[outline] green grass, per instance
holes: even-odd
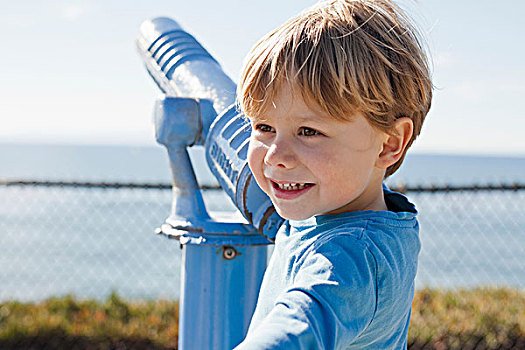
[[[525,293],[522,291],[506,289],[485,289],[449,291],[440,291],[427,289],[417,292],[414,299],[411,323],[409,335],[409,343],[413,349],[525,349]]]
[[[178,301],[168,301],[126,302],[113,292],[105,302],[89,301],[81,301],[69,296],[61,298],[54,298],[38,303],[30,303],[8,302],[0,304],[0,349],[22,349],[26,348],[41,349],[116,349],[172,349],[176,348],[178,334]]]
[[[69,296],[58,298],[53,298],[37,303],[4,302],[0,304],[0,349],[176,349],[178,330],[178,301],[125,301],[113,292],[105,301],[82,301]],[[427,290],[417,292],[414,302],[409,338],[409,349],[525,349],[525,292],[507,289],[484,289],[449,291]]]

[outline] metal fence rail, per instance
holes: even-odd
[[[47,181],[25,180],[16,180],[0,179],[0,186],[31,186],[54,187],[95,188],[110,188],[115,189],[124,188],[147,189],[171,189],[171,184],[157,183],[159,184],[145,183],[106,182],[87,182],[65,181]],[[461,191],[466,192],[477,191],[516,190],[521,190],[525,189],[525,184],[514,183],[512,184],[491,184],[477,185],[475,184],[467,186],[463,185],[443,185],[439,186],[433,185],[410,185],[402,184],[391,187],[391,189],[402,193],[413,192],[456,192]],[[203,190],[222,190],[221,186],[213,186],[205,185],[200,187]]]

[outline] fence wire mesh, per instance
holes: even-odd
[[[97,300],[104,305],[126,301],[146,303],[150,300],[176,301],[179,297],[181,253],[178,243],[153,234],[155,228],[163,222],[170,212],[171,196],[168,185],[42,183],[10,182],[0,187],[0,329],[12,318],[12,302],[42,302],[48,298],[72,295],[79,300]],[[525,288],[525,187],[507,186],[452,188],[409,188],[405,190],[420,212],[422,248],[416,283],[419,295],[429,297],[434,290],[444,290],[446,300],[455,300],[447,311],[456,315],[454,307],[473,297],[460,294],[462,290],[480,291],[487,287],[501,291],[522,293]],[[518,316],[509,316],[509,329],[500,325],[493,340],[483,337],[484,327],[475,327],[467,337],[461,334],[451,338],[440,336],[438,330],[412,327],[412,334],[418,333],[427,340],[411,337],[410,349],[515,349],[524,348],[525,308],[523,302],[513,309]],[[69,339],[68,345],[38,347],[38,340],[28,337],[20,339],[0,333],[0,348],[27,348],[28,339],[34,339],[31,348],[162,348],[174,348],[177,341],[154,343],[150,338],[114,341],[99,339],[96,346],[86,344],[84,338],[70,340],[64,333],[61,339]],[[210,211],[234,211],[234,207],[222,191],[204,190],[205,200]],[[414,320],[422,315],[415,303]],[[55,334],[46,344],[61,337]],[[474,301],[464,308],[472,308]]]

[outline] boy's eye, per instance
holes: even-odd
[[[254,126],[254,129],[264,133],[267,132],[272,132],[275,130],[272,127],[266,124],[258,124]]]
[[[306,136],[308,137],[313,136],[322,135],[320,132],[314,129],[306,127],[301,127],[299,133],[300,136]]]

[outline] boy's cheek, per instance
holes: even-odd
[[[262,166],[262,163],[264,159],[264,150],[261,143],[252,137],[250,140],[247,155],[248,164],[253,173],[255,171]]]
[[[250,140],[247,155],[248,164],[253,174],[254,168],[254,148],[253,146],[254,142],[251,138]]]
[[[268,192],[264,185],[263,180],[264,177],[263,172],[263,165],[265,150],[264,152],[264,147],[257,147],[258,142],[250,140],[250,145],[249,145],[247,157],[248,161],[248,165],[256,181],[263,191]]]

